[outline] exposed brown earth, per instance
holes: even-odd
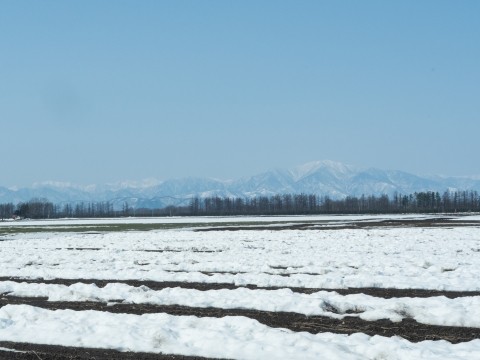
[[[212,290],[246,288],[255,290],[259,289],[264,290],[268,290],[289,289],[294,292],[308,294],[320,291],[334,291],[342,295],[355,294],[364,294],[376,297],[385,298],[412,297],[422,297],[420,298],[439,296],[444,296],[448,298],[454,298],[472,296],[480,296],[480,291],[453,291],[414,289],[378,288],[354,288],[336,289],[314,288],[288,287],[261,287],[250,284],[240,286],[229,283],[211,283],[189,282],[160,282],[144,280],[122,280],[110,279],[106,280],[92,279],[27,279],[15,277],[0,277],[0,281],[10,281],[32,283],[57,284],[69,286],[76,283],[94,284],[99,287],[103,287],[110,283],[121,283],[136,287],[145,286],[153,290],[158,290],[177,287],[189,289],[194,289],[202,291]]]
[[[199,232],[216,231],[228,231],[251,230],[270,230],[274,231],[285,230],[334,230],[357,229],[371,228],[388,227],[442,227],[465,226],[480,226],[480,221],[463,221],[453,220],[449,218],[433,218],[431,219],[397,219],[377,220],[371,221],[367,220],[363,221],[345,222],[346,223],[339,222],[323,223],[314,221],[302,223],[281,224],[277,225],[273,224],[245,226],[219,226],[194,229],[193,231]]]
[[[156,354],[135,352],[122,352],[110,349],[96,349],[90,348],[68,347],[53,345],[48,345],[28,343],[6,342],[0,341],[0,360],[87,360],[85,359],[120,360],[207,360],[203,357],[160,354]],[[1,350],[1,348],[16,350],[17,352]]]

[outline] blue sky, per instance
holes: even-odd
[[[135,1],[1,1],[0,6],[0,64],[1,186],[22,186],[47,180],[66,181],[82,184],[111,182],[130,179],[206,176],[221,178],[235,178],[278,167],[287,168],[313,160],[330,159],[354,165],[404,170],[421,174],[469,175],[480,174],[478,142],[480,134],[480,1]]]

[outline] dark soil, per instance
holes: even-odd
[[[9,304],[25,304],[52,310],[61,309],[69,309],[77,311],[94,310],[115,313],[141,314],[164,313],[180,316],[190,315],[200,317],[209,317],[242,316],[254,319],[268,326],[278,328],[286,328],[296,332],[305,331],[311,333],[329,332],[345,334],[351,334],[360,332],[369,335],[379,335],[388,337],[395,336],[400,336],[412,342],[417,342],[427,340],[444,340],[454,343],[469,341],[475,339],[480,339],[480,328],[475,328],[428,325],[419,323],[412,319],[405,319],[400,322],[396,323],[389,320],[367,321],[354,316],[347,316],[342,319],[336,319],[323,316],[308,316],[296,313],[286,312],[275,312],[241,309],[201,308],[173,305],[125,304],[120,303],[108,305],[100,302],[66,302],[48,301],[43,298],[28,298],[4,296],[0,301],[0,307]]]
[[[463,221],[453,220],[449,218],[435,218],[431,219],[392,219],[368,221],[369,220],[340,223],[328,223],[312,221],[301,223],[297,222],[289,224],[259,224],[251,226],[245,226],[241,225],[206,227],[192,230],[198,232],[219,231],[259,230],[270,230],[274,231],[283,230],[333,230],[356,229],[370,228],[389,227],[442,227],[465,226],[480,226],[480,221]]]
[[[118,250],[121,251],[127,251],[132,252],[130,251],[141,252],[154,252],[158,253],[169,252],[178,252],[178,253],[182,252],[205,253],[212,253],[223,252],[223,250],[213,250],[191,249],[129,249],[127,250]],[[98,251],[105,250],[104,248],[84,247],[67,247],[65,248],[56,248],[56,250],[64,250],[85,251]]]
[[[160,282],[144,280],[122,280],[110,279],[106,280],[92,279],[27,279],[15,277],[0,277],[0,281],[10,281],[32,283],[59,284],[68,286],[77,283],[94,284],[99,287],[103,287],[110,283],[121,283],[136,287],[145,286],[153,290],[178,287],[189,289],[194,289],[202,291],[224,289],[230,289],[243,288],[269,290],[288,289],[292,290],[293,292],[309,294],[320,291],[334,291],[342,295],[355,294],[364,294],[376,297],[385,298],[410,297],[422,297],[420,298],[439,296],[444,296],[448,298],[454,298],[472,296],[480,296],[480,291],[452,291],[413,289],[377,288],[357,288],[335,289],[313,288],[287,287],[261,287],[254,285],[246,285],[240,286],[229,283],[210,283],[188,282]]]
[[[23,352],[0,351],[0,359],[5,360],[79,360],[93,359],[112,360],[201,360],[208,359],[203,357],[188,356],[129,352],[122,352],[110,349],[96,349],[90,348],[68,347],[53,345],[46,345],[27,343],[5,342],[0,341],[0,347],[17,350]]]

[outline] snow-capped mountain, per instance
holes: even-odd
[[[438,176],[424,177],[397,170],[366,169],[327,160],[307,163],[290,170],[276,169],[249,177],[228,181],[206,178],[197,178],[193,177],[160,181],[152,179],[138,182],[123,182],[115,184],[81,186],[65,183],[48,182],[36,184],[29,188],[11,189],[0,187],[0,203],[28,201],[33,198],[45,198],[54,203],[64,203],[110,201],[117,207],[121,207],[125,202],[137,208],[154,208],[188,203],[189,199],[196,196],[201,197],[215,196],[226,197],[251,197],[290,193],[299,193],[327,195],[333,198],[342,198],[349,195],[353,196],[391,194],[395,193],[406,194],[422,191],[469,190],[480,190],[480,177],[444,177]]]

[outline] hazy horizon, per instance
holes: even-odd
[[[418,175],[480,176],[480,163],[475,158],[480,130],[480,88],[479,3],[444,1],[361,2],[291,1],[198,2],[192,1],[40,2],[27,0],[20,2],[4,2],[0,14],[0,111],[2,139],[0,143],[2,172],[0,186],[22,187],[47,181],[57,181],[83,185],[115,183],[128,180],[185,178],[189,176],[235,179],[277,168],[291,168],[314,160],[329,159],[360,167],[400,170]]]

